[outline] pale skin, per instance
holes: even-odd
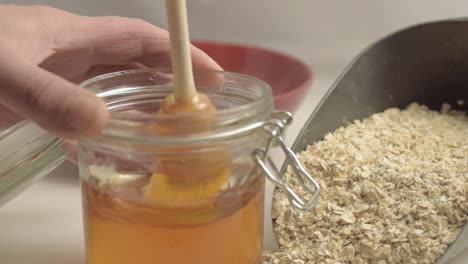
[[[96,136],[103,128],[108,117],[108,112],[103,102],[93,94],[81,88],[77,84],[84,80],[97,75],[118,70],[151,67],[171,67],[169,36],[165,30],[138,19],[119,17],[84,17],[46,6],[26,6],[0,5],[0,130],[26,119],[30,119],[53,134],[68,140],[72,159],[75,154],[73,142],[82,138]],[[222,69],[210,57],[192,45],[191,50],[193,68]]]

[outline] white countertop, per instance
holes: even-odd
[[[0,209],[0,264],[85,264],[82,225],[81,203],[77,167],[67,162],[62,165],[43,180]],[[327,89],[331,86],[333,79],[321,78],[315,80],[304,101],[301,106],[295,114],[295,120],[288,132],[286,139],[288,145],[292,144],[300,129]],[[265,206],[267,210],[265,218],[265,247],[274,247],[271,231],[271,224],[269,210],[271,202],[268,198]],[[468,264],[468,250],[466,250],[449,264]],[[267,196],[271,194],[272,187],[270,183],[267,188]],[[281,162],[282,158],[278,155],[274,155],[274,160]]]

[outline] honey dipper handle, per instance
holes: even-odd
[[[190,50],[190,42],[189,38],[186,5],[186,0],[166,0],[167,15],[168,21],[171,47],[172,65],[174,75],[174,90],[175,100],[180,103],[188,103],[193,102],[193,100],[197,98],[197,94],[194,82]]]

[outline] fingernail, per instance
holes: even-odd
[[[64,146],[67,151],[67,159],[76,165],[78,164],[77,147],[77,142],[75,141],[66,140],[64,143]]]
[[[99,98],[93,95],[81,95],[71,98],[67,106],[68,110],[68,114],[66,115],[67,121],[70,127],[80,134],[77,136],[89,136],[98,134],[103,127],[107,118],[107,110],[105,105],[103,101]]]

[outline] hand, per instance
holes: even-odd
[[[30,119],[48,131],[66,139],[77,139],[96,135],[102,130],[108,114],[104,103],[92,93],[79,87],[75,84],[96,75],[124,69],[152,67],[171,67],[170,56],[169,36],[167,32],[142,20],[118,17],[84,17],[49,7],[41,6],[24,7],[0,4],[0,129],[10,126],[24,119]],[[200,68],[221,69],[216,63],[199,49],[192,47],[192,56],[194,67]]]

